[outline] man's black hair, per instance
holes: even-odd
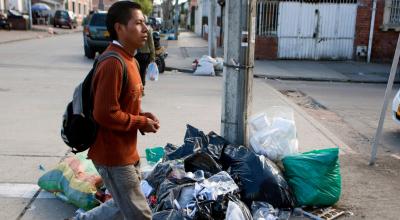
[[[115,29],[114,28],[115,23],[119,23],[125,25],[127,25],[128,22],[131,18],[131,11],[134,9],[141,10],[141,6],[138,3],[130,1],[118,1],[113,4],[109,9],[106,18],[106,23],[107,29],[110,34],[110,38],[113,40],[118,40],[118,37]]]

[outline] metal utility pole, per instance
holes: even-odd
[[[179,39],[178,38],[178,36],[179,22],[178,24],[180,14],[179,5],[179,0],[176,0],[175,5],[175,14],[174,18],[175,24],[174,26],[175,30],[175,40]]]
[[[224,68],[223,72],[224,78],[224,91],[222,103],[221,134],[229,141],[233,143],[248,146],[248,136],[247,121],[252,105],[252,84],[253,78],[254,56],[255,32],[256,0],[226,0],[224,30],[225,35],[224,40]]]
[[[27,3],[27,8],[29,15],[29,29],[31,30],[33,26],[33,22],[32,18],[33,20],[32,14],[32,10],[31,8],[32,4],[31,0],[28,0]]]
[[[371,54],[373,41],[374,27],[375,23],[376,7],[377,1],[375,0],[373,0],[372,13],[371,18],[370,29],[369,38],[368,47],[367,62],[370,63],[371,59]]]
[[[384,100],[380,116],[380,118],[379,122],[374,141],[373,140],[372,150],[371,154],[370,165],[374,165],[376,161],[377,150],[379,142],[382,132],[387,109],[387,107],[392,89],[394,81],[395,76],[397,71],[397,67],[399,62],[400,54],[400,33],[399,35],[396,48],[394,57],[393,59],[389,77],[387,87],[385,93]]]
[[[215,59],[216,55],[216,0],[210,0],[209,8],[208,25],[208,50],[209,56],[214,57]]]

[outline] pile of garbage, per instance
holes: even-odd
[[[187,129],[183,145],[179,147],[172,144],[167,144],[164,149],[165,153],[162,159],[146,177],[144,181],[146,186],[146,196],[153,211],[155,219],[275,219],[287,219],[291,216],[300,216],[306,218],[306,212],[296,207],[307,206],[316,207],[335,205],[340,196],[341,185],[337,148],[312,151],[302,154],[285,150],[278,152],[285,152],[273,157],[275,161],[283,166],[285,172],[281,171],[274,161],[263,155],[258,154],[246,147],[230,143],[220,136],[213,132],[206,135],[201,131],[187,124]],[[272,122],[269,129],[276,129],[276,125]],[[285,148],[291,145],[280,145]],[[284,134],[280,137],[288,138]],[[282,123],[278,119],[276,123]]]
[[[279,168],[270,160],[264,156],[256,154],[246,147],[232,144],[212,131],[207,135],[188,124],[183,145],[179,147],[171,144],[166,144],[164,157],[146,177],[144,181],[150,186],[152,190],[145,190],[154,214],[153,219],[163,219],[167,216],[179,216],[183,219],[252,219],[250,208],[254,200],[268,203],[277,208],[293,208],[295,204],[291,191]]]
[[[231,143],[213,132],[207,134],[188,124],[183,144],[179,146],[168,144],[163,148],[146,149],[147,158],[156,163],[152,169],[144,173],[141,187],[153,212],[153,219],[215,219],[238,220],[261,219],[288,219],[292,216],[304,218],[308,218],[313,215],[298,207],[324,207],[333,205],[339,200],[341,191],[341,181],[338,148],[316,150],[304,153],[298,153],[297,145],[296,130],[293,118],[278,114],[268,118],[266,112],[255,116],[250,119],[251,133],[251,148]],[[110,198],[109,194],[100,189],[101,181],[95,169],[87,163],[82,155],[77,159],[72,159],[77,156],[69,157],[60,163],[57,168],[46,173],[39,179],[39,186],[48,191],[57,193],[61,199],[83,209],[88,210]]]
[[[214,59],[210,56],[205,55],[198,59],[194,60],[192,64],[192,66],[194,73],[192,74],[196,75],[211,76],[215,76],[217,71],[218,72],[222,72],[223,70],[223,58],[218,57]]]

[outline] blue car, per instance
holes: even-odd
[[[86,19],[85,17],[83,33],[84,49],[85,56],[91,59],[95,58],[96,52],[102,53],[106,49],[109,44],[111,40],[109,32],[107,31],[106,22],[106,18],[107,12],[99,11],[100,12],[95,12],[89,15]]]

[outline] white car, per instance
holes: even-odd
[[[400,125],[400,89],[396,94],[393,100],[392,107],[392,117],[395,122]]]

